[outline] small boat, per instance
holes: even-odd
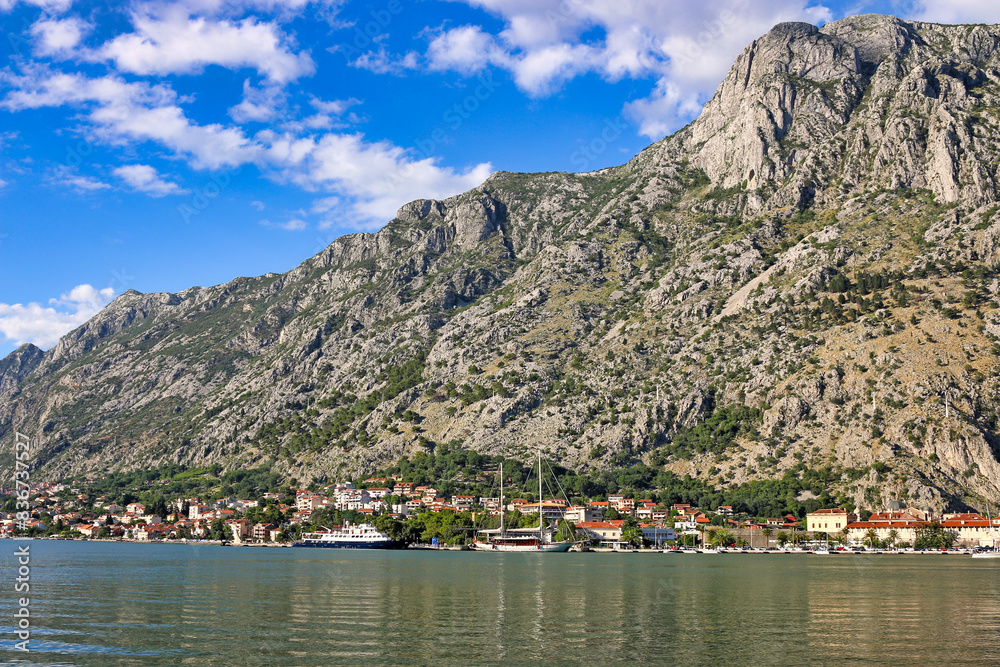
[[[1000,549],[997,545],[997,539],[993,527],[994,526],[993,519],[989,510],[989,505],[987,505],[987,517],[989,533],[988,538],[992,543],[992,547],[982,547],[975,550],[972,554],[971,558],[980,558],[985,559],[1000,558]]]
[[[993,549],[991,550],[987,549],[973,552],[971,556],[973,558],[980,558],[985,559],[1000,558],[1000,550]]]
[[[301,540],[292,544],[293,547],[346,548],[359,549],[386,549],[401,548],[404,544],[394,540],[370,524],[365,523],[356,525],[345,524],[343,528],[331,530],[327,532],[304,533]]]

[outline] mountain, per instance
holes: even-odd
[[[893,498],[932,508],[962,507],[1000,496],[998,357],[1000,335],[997,167],[1000,156],[1000,27],[916,24],[885,16],[860,16],[825,25],[780,24],[745,49],[697,121],[648,148],[625,165],[592,173],[496,174],[476,189],[443,201],[412,201],[378,233],[345,236],[292,271],[171,294],[126,293],[46,353],[28,345],[0,362],[0,438],[16,430],[37,437],[34,479],[177,463],[235,468],[268,465],[301,482],[369,471],[442,442],[526,459],[540,444],[551,458],[580,471],[644,464],[724,485],[818,471],[840,497],[873,509]],[[0,465],[14,467],[9,447]]]

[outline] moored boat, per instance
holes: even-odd
[[[554,531],[545,529],[543,514],[541,510],[542,485],[541,476],[541,453],[539,450],[539,527],[531,529],[506,529],[504,525],[503,486],[503,467],[501,461],[500,470],[500,529],[479,531],[472,545],[475,550],[495,552],[566,552],[578,542],[574,541],[554,541]]]
[[[365,523],[356,525],[345,524],[344,527],[324,532],[304,533],[301,540],[292,544],[293,547],[344,548],[361,549],[389,549],[403,547],[402,543],[394,540],[370,524]]]

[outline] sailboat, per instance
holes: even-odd
[[[573,541],[556,542],[552,531],[546,531],[544,523],[544,516],[542,510],[542,480],[541,449],[538,455],[539,497],[539,525],[537,529],[506,529],[504,525],[503,478],[503,463],[500,464],[500,513],[501,519],[500,528],[495,530],[481,530],[472,545],[475,550],[497,552],[566,552],[577,542]]]
[[[987,550],[977,551],[972,554],[972,558],[1000,558],[1000,550],[998,550],[996,538],[993,531],[993,521],[987,504],[988,527],[989,531],[989,536],[993,544],[991,549]]]

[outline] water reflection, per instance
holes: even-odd
[[[37,543],[39,594],[33,612],[39,620],[40,663],[62,660],[76,664],[320,665],[329,664],[495,664],[515,662],[634,661],[694,664],[839,662],[916,663],[976,661],[995,664],[1000,661],[994,638],[1000,634],[1000,569],[991,563],[956,557],[749,555],[584,554],[376,553],[279,549],[235,549],[124,545]],[[12,612],[9,595],[0,614]]]

